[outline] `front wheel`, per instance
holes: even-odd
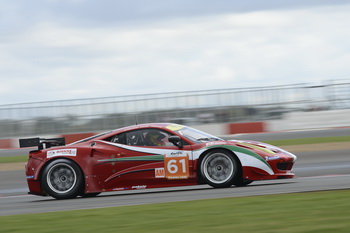
[[[59,159],[51,162],[47,165],[43,171],[41,180],[43,189],[51,196],[57,199],[63,199],[74,198],[78,196],[83,186],[83,175],[78,165],[72,161],[65,159]]]
[[[237,179],[234,184],[235,186],[239,187],[243,187],[248,185],[252,183],[254,181],[250,180],[249,180],[241,178],[239,179]]]
[[[85,193],[80,195],[81,197],[86,198],[95,197],[99,195],[101,193],[99,192],[95,193]]]
[[[201,176],[205,183],[209,184],[213,187],[218,188],[230,187],[234,183],[237,176],[239,172],[238,168],[238,164],[233,156],[228,152],[224,150],[215,150],[206,154],[203,158],[200,163],[200,170]]]

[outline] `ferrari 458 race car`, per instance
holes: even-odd
[[[130,126],[107,132],[97,135],[66,145],[63,138],[47,139],[33,138],[20,140],[21,147],[27,147],[38,146],[38,149],[30,152],[28,161],[25,167],[30,194],[41,195],[49,195],[57,199],[94,196],[102,192],[190,185],[207,184],[215,188],[221,188],[234,186],[244,186],[254,181],[261,180],[293,178],[292,168],[297,156],[271,145],[253,141],[233,140],[226,141],[217,137],[195,129],[181,125],[168,123],[155,123]]]

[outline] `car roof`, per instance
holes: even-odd
[[[177,124],[171,123],[145,123],[143,124],[138,124],[124,127],[109,131],[103,132],[99,134],[86,138],[80,140],[72,143],[69,145],[76,144],[86,142],[93,140],[102,140],[120,133],[132,130],[150,128],[157,128],[164,129],[168,126],[171,125],[175,125],[180,127],[185,127],[185,126]]]
[[[117,129],[103,133],[99,136],[98,135],[92,138],[99,140],[100,139],[102,139],[107,138],[116,134],[132,130],[150,128],[157,128],[164,129],[168,126],[172,125],[176,125],[180,127],[185,127],[185,126],[177,124],[171,123],[143,123],[145,124],[140,124],[128,126]]]
[[[175,124],[173,123],[145,123],[143,124],[139,124],[128,126],[113,130],[114,133],[119,132],[128,131],[136,129],[151,128],[164,128],[170,125]]]

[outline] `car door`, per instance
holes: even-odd
[[[105,143],[104,152],[100,154],[96,168],[105,189],[111,189],[118,190],[122,189],[172,186],[172,184],[178,185],[193,182],[192,165],[192,153],[190,145],[185,145],[181,148],[172,144],[168,139],[172,134],[164,130],[151,128],[149,129],[141,129],[124,132],[115,136]]]

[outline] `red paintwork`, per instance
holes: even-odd
[[[196,144],[176,133],[166,128],[170,124],[162,123],[148,124],[130,126],[112,131],[108,133],[89,140],[79,142],[69,145],[30,152],[28,163],[26,165],[26,174],[30,193],[38,195],[46,195],[41,188],[40,182],[42,169],[49,161],[61,158],[70,159],[79,165],[84,175],[85,180],[85,193],[91,193],[132,189],[169,187],[173,186],[196,185],[201,183],[197,173],[198,159],[189,161],[189,167],[190,175],[188,179],[170,180],[163,178],[155,178],[155,168],[164,167],[164,161],[129,161],[107,162],[103,163],[101,160],[116,158],[135,158],[141,156],[149,155],[149,153],[136,152],[121,148],[105,143],[104,139],[120,133],[136,129],[149,128],[158,128],[181,137],[184,142],[185,140],[188,144],[181,148],[174,146],[161,147],[164,149],[168,149],[176,151],[192,151],[202,149],[208,147],[206,143]],[[294,161],[291,157],[278,152],[279,160],[272,160],[267,162],[271,167],[275,174],[272,175],[263,170],[253,167],[242,167],[242,178],[252,180],[264,180],[282,178],[291,178],[295,176],[291,171]],[[57,156],[50,158],[47,157],[47,152],[51,150],[66,149],[72,148],[77,149],[77,156]],[[277,169],[277,163],[282,161],[290,163],[289,169],[282,171]],[[246,148],[256,153],[262,157],[271,155],[255,148]],[[229,141],[225,141],[221,144],[228,145],[237,146],[238,142]],[[240,145],[241,149],[247,146]]]

